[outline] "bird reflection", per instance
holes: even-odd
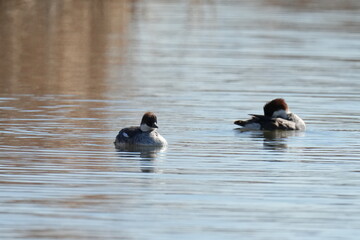
[[[251,134],[250,136],[253,138],[259,139],[263,139],[263,146],[265,150],[275,150],[279,151],[288,149],[287,141],[289,137],[303,136],[305,132],[301,131],[292,131],[280,130],[268,131],[264,130],[264,131],[261,130],[257,131],[249,130],[245,130],[241,128],[234,129],[241,133],[242,133],[246,132]]]
[[[158,147],[160,146],[122,146],[117,148],[118,154],[119,152],[119,157],[124,158],[124,157],[129,158],[136,158],[140,157],[140,168],[141,172],[148,173],[160,173],[161,171],[162,170],[158,169],[159,157],[159,153],[163,152],[166,150],[166,146]]]

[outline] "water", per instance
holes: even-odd
[[[293,1],[271,0],[243,1],[0,1],[0,135],[0,239],[292,239],[358,239],[360,222],[360,144],[359,140],[360,106],[360,4],[356,1]],[[284,97],[292,110],[307,122],[307,132],[241,132],[232,124],[234,120],[248,118],[248,113],[261,113],[263,104],[276,97]],[[113,141],[120,128],[138,124],[143,113],[149,110],[157,112],[160,133],[169,141],[169,148],[151,151],[115,151]]]

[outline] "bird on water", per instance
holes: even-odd
[[[288,106],[284,99],[278,98],[273,100],[266,103],[263,108],[264,112],[264,115],[250,114],[251,118],[247,120],[237,120],[233,123],[243,127],[243,129],[260,130],[305,130],[306,128],[305,122],[297,115],[291,112],[290,111]]]
[[[146,112],[143,116],[141,121],[140,126],[134,126],[121,129],[117,135],[114,142],[116,148],[120,148],[126,146],[152,146],[159,147],[166,146],[167,142],[157,131],[158,127],[157,122],[157,116],[152,112]]]

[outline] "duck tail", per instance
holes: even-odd
[[[246,121],[241,120],[238,120],[234,121],[234,124],[241,126],[245,126],[246,122]]]

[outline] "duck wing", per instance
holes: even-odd
[[[244,120],[238,120],[233,123],[240,126],[246,128],[264,130],[295,130],[296,126],[295,122],[281,118],[271,118],[263,115],[251,114],[249,114],[253,117],[251,119],[243,121]]]
[[[124,143],[128,143],[138,134],[142,133],[140,127],[129,127],[127,128],[121,129],[116,137],[116,141]]]
[[[293,120],[292,118],[287,119],[281,118],[272,118],[262,115],[251,114],[251,116],[259,121],[262,127],[262,129],[267,130],[296,130],[296,124]]]
[[[286,130],[294,130],[298,129],[296,127],[296,123],[294,121],[288,120],[281,118],[275,118],[273,119],[274,123],[275,128],[276,127],[275,129]]]
[[[235,124],[243,127],[247,129],[261,130],[271,128],[271,126],[266,126],[272,124],[271,118],[267,117],[263,115],[250,114],[251,118],[247,120],[237,120],[233,123]]]

